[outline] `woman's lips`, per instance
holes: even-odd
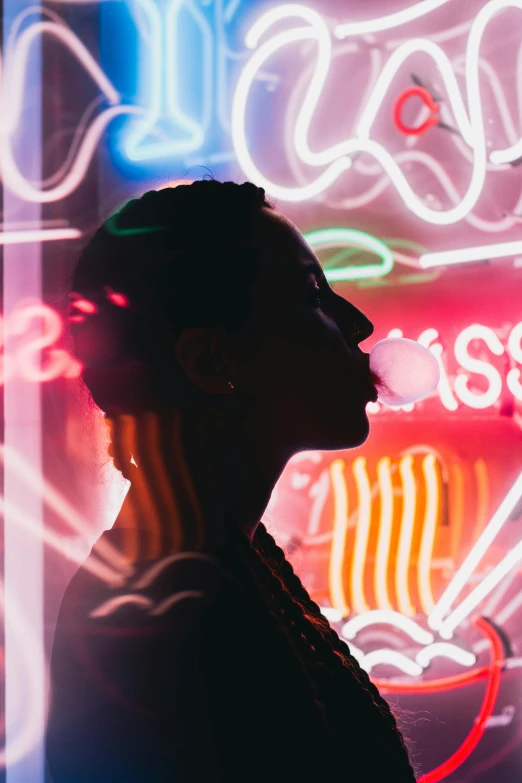
[[[377,402],[378,396],[378,392],[376,387],[369,379],[365,389],[365,396],[369,402]]]

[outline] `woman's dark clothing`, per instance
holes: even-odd
[[[350,778],[344,749],[326,742],[318,709],[311,709],[310,699],[288,645],[282,645],[268,612],[249,591],[236,584],[219,561],[185,555],[174,557],[148,587],[113,589],[81,566],[65,592],[58,619],[51,661],[51,702],[47,736],[47,757],[54,783],[247,783],[329,781],[337,762],[345,780],[361,781],[368,778]],[[131,595],[141,597],[139,603],[106,604],[114,598]],[[154,561],[139,562],[136,579],[149,573]],[[101,537],[116,544],[120,530],[106,531]]]

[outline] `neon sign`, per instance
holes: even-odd
[[[235,23],[242,1],[227,4],[222,0],[217,0],[208,8],[181,0],[138,0],[138,4],[128,4],[140,34],[140,52],[137,58],[141,102],[147,107],[142,117],[134,121],[124,136],[123,147],[125,156],[134,163],[188,156],[203,149],[210,133],[218,126],[228,134],[230,129],[230,105],[228,71],[232,62],[242,59],[242,53],[234,51],[230,41],[230,32]],[[199,98],[200,106],[187,108],[187,98],[191,93]],[[180,52],[183,43],[184,47],[183,57]]]
[[[232,133],[237,158],[245,174],[251,179],[262,184],[274,196],[284,201],[299,202],[314,198],[324,192],[343,174],[356,166],[356,155],[364,152],[374,158],[409,210],[420,219],[435,225],[450,225],[465,219],[471,222],[473,210],[484,188],[488,166],[499,167],[515,163],[522,154],[522,137],[507,147],[494,149],[487,154],[479,71],[479,62],[481,42],[490,22],[497,14],[508,9],[522,10],[522,2],[515,0],[492,0],[483,6],[472,22],[467,41],[465,70],[466,98],[462,94],[451,61],[441,47],[428,38],[418,38],[400,43],[393,50],[373,85],[357,121],[353,137],[318,152],[309,146],[309,131],[331,67],[333,39],[351,39],[378,30],[387,30],[430,13],[443,3],[418,3],[406,11],[368,22],[336,24],[332,34],[326,22],[318,12],[299,4],[282,5],[269,10],[256,21],[247,33],[246,46],[254,52],[238,79],[232,113]],[[428,56],[436,65],[443,81],[456,125],[460,142],[464,144],[471,157],[471,174],[465,194],[460,196],[454,184],[431,157],[413,150],[394,157],[383,145],[371,138],[380,107],[390,88],[394,76],[412,55],[420,52]],[[295,44],[312,40],[316,45],[315,64],[291,133],[293,151],[301,162],[321,172],[306,185],[285,186],[271,180],[255,162],[250,149],[246,128],[249,99],[254,82],[273,56]],[[431,209],[413,189],[399,164],[408,160],[423,162],[437,178],[453,206],[440,210]],[[484,230],[498,230],[501,224],[474,220]],[[515,225],[513,219],[501,221],[504,227]],[[281,26],[280,22],[295,21],[294,27]],[[428,112],[436,111],[436,105],[430,100]]]
[[[338,269],[325,269],[325,277],[331,282],[338,281],[355,280],[363,278],[382,277],[389,273],[393,268],[394,263],[393,254],[385,243],[370,235],[360,231],[346,228],[333,228],[318,230],[304,235],[310,247],[316,252],[333,247],[342,247],[351,246],[360,247],[376,254],[381,258],[381,263],[358,266],[351,266]]]
[[[6,338],[11,349],[8,355],[4,353],[1,357],[0,368],[0,386],[16,375],[18,375],[28,381],[37,382],[49,382],[60,377],[77,378],[81,373],[82,365],[64,349],[56,347],[63,335],[63,320],[57,312],[45,304],[36,303],[21,306],[12,312],[10,316],[4,319],[0,315],[0,331],[4,346]]]
[[[133,114],[132,123],[124,133],[123,146],[128,159],[135,161],[187,156],[202,148],[211,127],[218,122],[226,134],[230,133],[238,162],[247,176],[265,186],[274,197],[295,202],[313,198],[329,188],[343,172],[363,172],[356,154],[364,151],[374,158],[385,178],[353,203],[361,207],[392,182],[407,208],[421,219],[436,225],[449,225],[464,219],[482,231],[498,231],[516,225],[516,215],[507,215],[497,222],[477,218],[472,211],[485,185],[487,167],[501,171],[522,157],[522,140],[511,125],[508,101],[495,81],[491,83],[511,144],[487,152],[479,75],[480,43],[491,21],[503,11],[520,12],[521,2],[514,0],[489,0],[471,23],[466,50],[465,72],[467,98],[463,96],[456,77],[457,66],[429,36],[391,45],[391,53],[379,73],[358,118],[353,137],[320,152],[311,149],[307,137],[331,66],[335,41],[356,42],[358,36],[397,28],[432,13],[444,3],[420,2],[403,11],[374,21],[337,23],[331,34],[329,25],[318,12],[299,4],[284,4],[271,9],[256,21],[246,36],[246,48],[254,53],[240,72],[231,110],[228,105],[227,68],[231,62],[243,60],[243,53],[232,51],[226,35],[240,8],[237,2],[226,7],[221,0],[213,4],[212,19],[183,0],[141,0],[131,10],[144,52],[138,59],[141,104],[123,104],[117,89],[74,32],[53,12],[42,10],[47,19],[30,22],[32,11],[23,12],[14,24],[5,56],[5,132],[3,138],[3,181],[23,199],[44,203],[66,198],[82,182],[97,145],[114,117]],[[13,156],[11,143],[21,116],[25,74],[30,50],[41,35],[50,36],[66,46],[97,85],[108,105],[91,123],[82,122],[70,151],[77,151],[39,189],[23,176]],[[316,62],[290,138],[299,161],[322,171],[308,184],[289,188],[270,181],[251,156],[245,129],[249,98],[254,82],[279,79],[264,67],[273,55],[305,40],[317,45]],[[420,124],[411,127],[437,133],[427,125],[444,124],[436,118],[450,107],[455,121],[454,144],[472,161],[471,176],[463,196],[433,157],[412,147],[394,156],[372,137],[378,111],[396,73],[417,52],[425,54],[439,69],[449,100],[440,106],[426,87],[412,87],[397,98],[400,104],[413,95],[422,95],[426,105],[419,110]],[[200,117],[183,108],[178,74],[181,39],[190,27],[199,38],[201,69],[198,91],[201,97]],[[426,166],[455,205],[445,210],[431,209],[415,191],[400,168],[409,161]],[[295,21],[295,26],[281,30],[281,22]],[[484,76],[494,79],[490,68]],[[395,111],[395,120],[400,119],[401,111]]]
[[[419,779],[427,783],[443,780],[471,755],[487,728],[505,717],[494,715],[502,669],[520,665],[519,658],[510,658],[494,626],[483,618],[473,617],[507,574],[513,573],[522,559],[522,542],[514,547],[492,567],[485,558],[522,496],[522,476],[518,476],[462,562],[456,565],[442,593],[436,596],[432,582],[439,569],[450,569],[440,556],[440,540],[444,533],[442,498],[450,467],[430,448],[413,446],[397,458],[382,457],[370,468],[366,458],[359,456],[351,461],[335,458],[312,484],[312,474],[327,456],[312,452],[294,457],[284,480],[294,491],[307,492],[317,500],[309,506],[308,531],[290,534],[308,552],[306,572],[310,573],[312,548],[329,547],[327,591],[321,586],[325,581],[314,581],[324,613],[348,642],[353,654],[383,692],[393,694],[433,694],[451,691],[484,681],[484,693],[478,713],[458,747],[443,762]],[[266,522],[287,517],[280,488]],[[430,677],[430,668],[440,660],[458,669],[454,675]],[[465,631],[469,623],[486,638],[470,646]],[[483,495],[484,465],[476,464],[477,495]],[[501,615],[507,618],[521,603],[518,593]],[[490,664],[478,665],[477,653],[490,649]],[[395,672],[385,680],[378,672],[382,666]],[[326,474],[330,493],[324,492],[323,479]],[[439,540],[437,557],[433,554],[436,535]]]
[[[502,342],[493,328],[479,324],[473,324],[465,328],[457,335],[452,351],[458,365],[456,378],[451,383],[446,364],[446,355],[440,342],[439,332],[433,328],[424,329],[418,338],[419,342],[429,348],[439,361],[441,368],[441,381],[436,392],[444,409],[455,413],[461,406],[477,410],[492,408],[500,399],[505,383],[514,400],[522,402],[521,370],[513,366],[504,377],[488,358],[476,358],[470,354],[470,347],[474,342],[497,358],[506,355],[522,366],[522,321],[512,326],[506,341]],[[13,355],[3,356],[0,377],[0,384],[17,372],[28,381],[47,382],[59,377],[76,378],[81,374],[81,364],[64,349],[56,347],[63,335],[63,322],[59,314],[49,306],[37,303],[18,307],[3,324],[4,336],[26,338],[18,341]],[[351,242],[380,253],[383,260],[382,264],[349,267],[331,271],[341,279],[382,274],[393,261],[389,249],[378,240],[362,233],[340,229],[333,232],[321,231],[307,237],[313,246]],[[77,299],[71,303],[75,312],[69,316],[70,320],[82,320],[92,312],[95,305],[87,300]],[[107,298],[117,306],[126,307],[128,302],[124,295],[108,289]],[[471,386],[474,376],[482,377],[487,383],[487,390],[476,390]],[[26,339],[35,323],[41,323],[42,333]],[[369,404],[368,409],[372,415],[382,410],[380,404]],[[402,336],[401,329],[392,329],[388,336]],[[408,405],[403,410],[410,411],[416,406]]]

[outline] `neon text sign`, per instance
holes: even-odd
[[[522,385],[520,368],[512,366],[503,376],[490,360],[494,357],[507,357],[511,364],[518,363],[522,364],[522,321],[512,327],[506,340],[502,341],[495,330],[482,324],[472,324],[464,329],[457,335],[452,352],[458,365],[457,374],[452,384],[446,365],[447,358],[440,340],[439,332],[433,328],[424,329],[418,338],[418,342],[431,350],[438,360],[441,368],[441,378],[437,391],[440,401],[447,411],[456,411],[461,406],[477,410],[489,409],[499,402],[504,388],[518,402],[522,402]],[[473,381],[477,376],[481,378],[482,385],[487,385],[485,389],[474,388]],[[392,329],[389,333],[390,337],[402,336],[401,329]],[[370,404],[369,410],[374,413],[380,411],[380,405]],[[478,348],[482,358],[475,358],[472,346]],[[414,406],[409,404],[402,409],[412,411]]]

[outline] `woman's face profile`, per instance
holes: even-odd
[[[373,333],[373,325],[359,310],[331,289],[316,258],[295,226],[276,212],[264,208],[256,223],[254,240],[261,262],[253,293],[253,307],[250,319],[242,332],[242,360],[237,368],[237,385],[245,391],[262,424],[292,450],[315,449],[340,449],[359,445],[368,437],[369,425],[365,409],[368,402],[375,399],[375,390],[370,380],[368,356],[358,345]]]

